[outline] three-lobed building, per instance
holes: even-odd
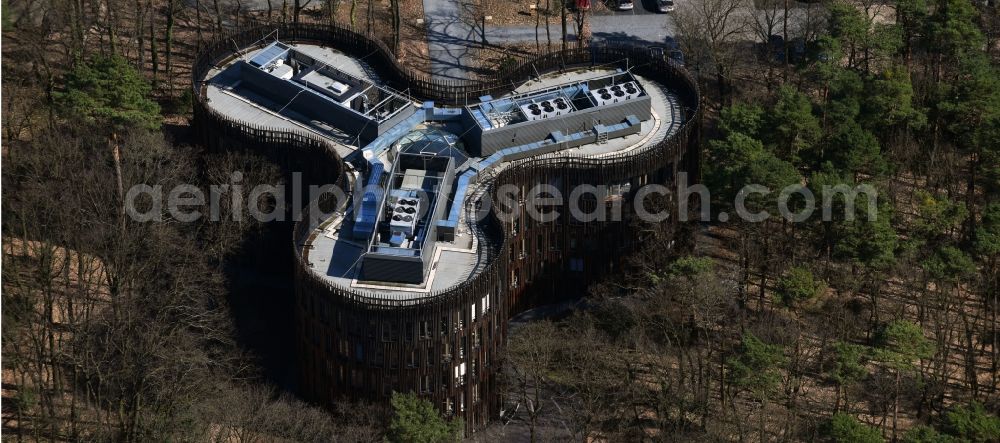
[[[321,214],[316,204],[293,229],[297,272],[298,346],[301,394],[317,402],[331,402],[343,397],[387,398],[394,391],[413,391],[433,401],[444,413],[463,418],[471,433],[502,414],[501,371],[509,317],[529,307],[582,294],[589,282],[615,269],[618,259],[634,245],[633,204],[646,184],[674,185],[681,171],[696,173],[698,152],[690,138],[698,110],[697,88],[680,68],[638,49],[566,51],[556,67],[546,69],[540,60],[495,82],[463,85],[429,83],[393,63],[385,49],[346,30],[282,30],[281,35],[309,34],[301,43],[252,40],[253,32],[241,38],[248,49],[241,57],[225,56],[222,43],[194,69],[198,88],[196,122],[208,141],[234,140],[244,145],[264,136],[268,151],[308,157],[308,166],[315,166],[316,158],[329,158],[328,175],[349,197]],[[370,67],[343,53],[372,52],[381,56]],[[481,92],[473,102],[458,101],[448,87]],[[535,207],[538,195],[548,200],[542,214]],[[370,73],[389,79],[386,85]]]

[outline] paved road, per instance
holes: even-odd
[[[431,59],[431,72],[435,77],[445,79],[467,79],[468,67],[465,61],[469,47],[479,41],[480,37],[474,28],[461,20],[461,13],[463,6],[460,0],[423,0],[424,12],[429,55]]]
[[[654,15],[661,14],[658,10],[655,0],[633,0],[634,6],[632,10],[619,10],[613,6],[617,4],[617,0],[603,0],[606,6],[605,8],[599,11],[595,10],[591,13],[594,15],[607,15],[611,16],[616,15],[640,15],[647,14]],[[602,0],[592,0],[592,3],[595,3]]]
[[[639,15],[625,14],[597,15],[589,17],[592,37],[595,42],[622,42],[651,45],[664,42],[667,36],[673,36],[675,32],[671,16],[666,14],[643,14]],[[533,42],[535,38],[535,26],[523,26],[493,27],[487,29],[487,38],[490,43],[497,44],[519,42]],[[557,41],[561,33],[561,24],[555,24],[550,28],[553,35],[553,41]],[[571,40],[576,41],[575,24],[570,20],[568,30]],[[546,42],[544,26],[539,31],[539,37],[542,42]]]
[[[677,31],[672,14],[654,14],[650,13],[634,14],[618,12],[612,15],[593,15],[588,18],[591,25],[592,39],[598,43],[608,43],[615,42],[648,45],[662,44],[668,36],[674,37]],[[533,25],[526,26],[488,27],[487,32],[488,41],[493,44],[521,42],[535,42],[535,29]],[[799,6],[789,10],[789,36],[801,35],[803,29],[811,19],[806,8]],[[763,24],[764,11],[747,8],[739,12],[748,22],[742,32],[745,39],[752,41],[762,41],[761,35],[751,23],[756,15]],[[771,32],[775,34],[781,34],[781,11],[773,11],[771,20],[777,25]],[[569,35],[571,40],[575,41],[576,35],[574,22],[569,20]],[[561,32],[561,26],[555,23],[551,28],[555,42]],[[544,28],[539,28],[540,41],[546,41]]]

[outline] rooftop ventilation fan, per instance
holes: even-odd
[[[406,207],[408,208],[404,208],[404,212],[409,213],[407,214],[412,214],[416,212],[416,209],[412,207]]]
[[[567,109],[568,107],[564,100],[560,98],[555,101],[556,106],[560,109],[563,110]]]
[[[617,97],[621,97],[625,95],[625,91],[624,93],[619,87],[619,89],[614,91],[614,95]]]
[[[601,98],[604,100],[609,100],[612,98],[611,94],[605,92],[601,94]]]
[[[400,207],[396,207],[395,210],[395,212],[404,212],[404,208]]]
[[[393,222],[394,221],[401,221],[403,220],[403,216],[399,215],[396,215],[392,217]]]
[[[411,222],[413,219],[413,217],[409,215],[402,217],[402,221],[407,222]]]

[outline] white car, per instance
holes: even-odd
[[[669,12],[674,11],[675,7],[674,0],[657,0],[657,5],[659,12],[665,13]]]
[[[619,0],[618,3],[618,9],[621,10],[631,10],[634,8],[634,4],[633,0]]]

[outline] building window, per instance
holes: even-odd
[[[430,322],[426,321],[420,321],[420,339],[430,339],[432,334],[431,329]]]
[[[466,363],[461,363],[454,368],[455,374],[455,382],[456,386],[464,386],[465,382],[466,368]]]
[[[584,267],[584,263],[582,258],[572,258],[569,263],[570,265],[570,270],[576,272],[583,272]]]
[[[420,393],[427,393],[431,392],[431,378],[428,374],[421,377],[420,386]]]

